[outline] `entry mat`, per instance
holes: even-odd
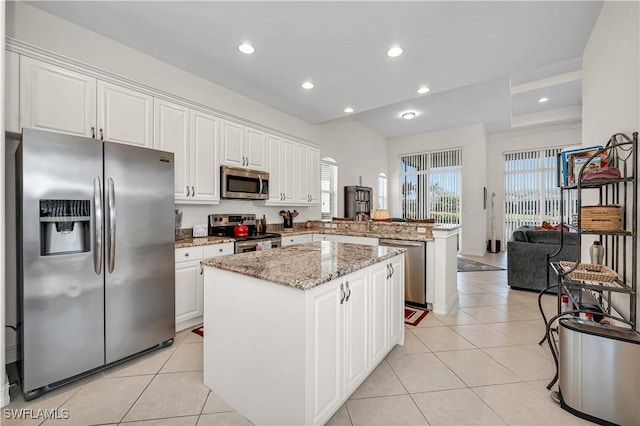
[[[429,312],[428,310],[415,307],[411,306],[405,306],[405,324],[416,326],[426,317]]]

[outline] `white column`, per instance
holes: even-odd
[[[5,27],[6,4],[3,0],[0,4],[0,101],[0,132],[2,132],[3,143],[0,152],[0,176],[2,176],[2,185],[0,185],[0,248],[2,248],[0,258],[0,407],[6,406],[9,402],[9,385],[5,365],[5,256],[4,250],[5,246],[5,190],[4,186],[5,164],[5,154],[4,143],[5,125],[4,121],[5,115],[5,107],[4,103],[5,97]]]
[[[433,313],[445,315],[452,311],[458,302],[457,279],[457,236],[459,232],[459,227],[452,229],[443,229],[439,230],[435,229],[432,231],[434,240],[430,245],[432,249],[432,256],[427,257],[433,261],[430,269],[434,272],[427,274],[432,281],[434,291],[433,308]]]

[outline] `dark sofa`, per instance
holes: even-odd
[[[560,231],[538,230],[528,227],[521,227],[515,231],[508,242],[507,249],[508,256],[507,265],[508,282],[509,286],[516,289],[541,290],[547,286],[547,264],[546,255],[555,253],[560,246]],[[577,234],[565,232],[562,251],[552,261],[568,260],[575,261],[578,257]],[[553,270],[549,267],[549,282],[553,284],[557,283],[557,277]]]

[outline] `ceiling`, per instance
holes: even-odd
[[[44,1],[28,3],[237,92],[311,123],[321,123],[349,115],[389,138],[468,124],[484,122],[489,133],[511,129],[515,121],[527,126],[571,120],[580,121],[579,114],[552,114],[581,104],[580,58],[602,5],[599,1],[482,2],[400,1],[250,2],[192,1]],[[243,55],[236,47],[247,40],[257,49],[253,55]],[[400,45],[405,51],[399,58],[388,58],[385,53],[392,45]],[[403,120],[398,116],[408,110],[417,111],[414,120]],[[416,91],[422,84],[431,87],[428,94],[419,95]],[[300,87],[307,79],[316,86],[309,91]],[[549,110],[542,119],[536,121],[535,114]],[[543,105],[537,102],[543,95],[550,99]],[[355,109],[350,115],[344,112],[347,105]],[[512,120],[514,115],[527,120]]]

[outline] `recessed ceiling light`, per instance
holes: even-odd
[[[411,111],[410,111],[402,114],[401,117],[406,120],[410,120],[416,117],[416,113]]]
[[[430,90],[430,88],[426,86],[421,86],[417,91],[418,94],[425,94],[429,92]]]
[[[399,56],[403,53],[403,49],[402,48],[398,46],[395,46],[391,48],[386,53],[388,57],[394,58]]]
[[[350,113],[354,112],[354,109],[350,107],[348,107],[344,109],[345,114],[346,113]]]
[[[238,46],[238,50],[243,53],[249,55],[249,54],[253,54],[255,51],[255,49],[251,44],[247,43],[243,43]]]
[[[314,86],[314,84],[309,81],[304,81],[306,82],[302,83],[302,88],[307,89],[312,89]]]
[[[538,102],[540,103],[544,103],[548,101],[549,99],[547,97],[543,97],[539,99]]]

